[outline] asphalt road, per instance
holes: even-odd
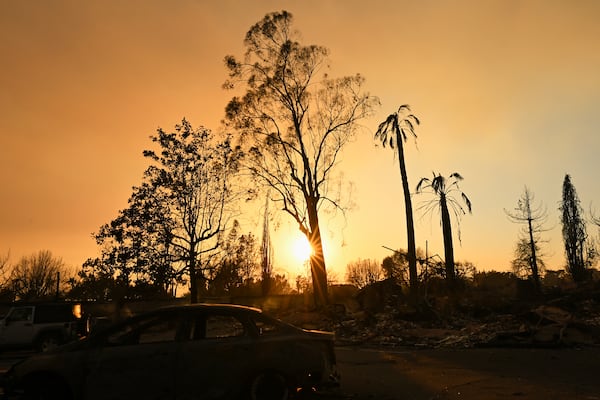
[[[387,350],[352,348],[337,348],[337,354],[342,380],[342,392],[344,397],[357,400],[375,399],[382,400],[545,400],[600,400],[600,348],[568,349],[437,349],[417,350],[413,349]]]
[[[336,351],[339,369],[342,376],[342,385],[340,391],[331,395],[315,396],[319,399],[371,400],[600,400],[600,348],[562,349],[376,349],[353,347],[337,347]],[[26,352],[0,353],[0,374],[21,358],[31,354]]]

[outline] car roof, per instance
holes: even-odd
[[[59,307],[74,306],[82,304],[76,301],[17,301],[10,304],[11,307],[38,306],[54,306]]]
[[[243,305],[233,304],[211,303],[197,303],[193,304],[185,304],[164,306],[157,309],[155,311],[166,310],[174,311],[179,310],[207,310],[230,311],[247,311],[251,312],[262,313],[262,310],[258,308]]]

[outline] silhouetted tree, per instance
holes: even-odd
[[[4,286],[8,283],[10,272],[11,267],[10,262],[10,252],[8,252],[5,254],[0,255],[0,289],[4,288]]]
[[[381,280],[384,276],[384,272],[380,264],[376,261],[372,259],[358,259],[348,263],[346,267],[346,280],[359,288],[362,288],[370,284]]]
[[[15,298],[19,300],[39,300],[55,298],[59,296],[63,293],[65,288],[63,282],[67,281],[69,277],[67,268],[62,259],[53,256],[51,252],[47,250],[43,250],[28,256],[22,257],[13,267],[9,280],[15,295]]]
[[[595,258],[595,249],[588,241],[586,229],[586,225],[579,199],[574,186],[571,181],[570,175],[566,174],[563,182],[562,199],[560,207],[563,239],[564,241],[567,264],[566,268],[575,282],[582,282],[589,278],[588,267],[592,266]]]
[[[302,293],[300,294],[307,293],[311,291],[312,291],[312,285],[311,281],[307,276],[301,275],[297,275],[295,281],[295,289],[297,293]]]
[[[455,267],[456,277],[465,281],[473,278],[477,271],[476,265],[469,261],[463,261],[461,262],[456,262]]]
[[[545,265],[543,260],[540,256],[540,245],[541,240],[540,235],[545,230],[543,226],[547,219],[547,210],[542,204],[534,205],[534,196],[526,186],[518,202],[517,207],[511,212],[504,210],[510,221],[523,225],[515,251],[515,257],[512,263],[515,274],[522,275],[525,271],[525,276],[530,277],[536,290],[540,291],[540,273],[543,269]]]
[[[328,67],[327,49],[316,45],[303,46],[298,40],[299,34],[292,29],[292,15],[285,11],[268,14],[247,32],[244,43],[246,49],[243,61],[229,55],[224,59],[231,78],[223,87],[232,88],[240,83],[245,89],[245,95],[232,98],[226,108],[226,122],[238,130],[249,149],[247,161],[249,169],[255,179],[270,188],[273,201],[297,222],[300,230],[307,238],[313,249],[310,261],[316,306],[328,303],[327,275],[320,228],[319,212],[326,204],[342,210],[340,200],[328,189],[341,150],[354,136],[360,120],[370,115],[378,100],[362,92],[363,78],[359,75],[335,79],[317,74]]]
[[[238,190],[233,182],[237,172],[239,160],[242,154],[239,147],[233,146],[228,135],[216,135],[206,128],[195,128],[184,118],[175,128],[170,134],[159,128],[151,140],[158,145],[159,150],[145,150],[143,154],[151,161],[151,165],[145,170],[142,184],[134,189],[129,201],[129,207],[119,212],[119,216],[109,223],[101,227],[95,238],[102,250],[101,258],[88,262],[80,274],[81,279],[86,279],[96,286],[100,283],[108,285],[107,289],[112,291],[125,289],[131,293],[137,286],[145,294],[152,287],[164,295],[174,294],[176,286],[183,283],[189,277],[191,301],[198,302],[199,286],[206,290],[211,260],[222,241],[222,235],[232,212],[232,205]]]
[[[408,284],[409,279],[408,276],[408,254],[406,250],[402,249],[394,252],[393,256],[388,256],[383,259],[381,265],[385,278],[389,279],[393,279],[396,283],[401,284]]]
[[[78,272],[76,277],[69,281],[71,287],[67,296],[70,300],[91,300],[102,301],[121,300],[130,297],[133,293],[133,287],[119,276],[117,269],[113,266],[104,262],[101,257],[87,259]]]
[[[472,210],[470,199],[459,189],[459,181],[463,180],[462,176],[455,172],[447,178],[439,174],[433,173],[433,178],[422,178],[417,185],[416,192],[420,193],[427,189],[433,194],[434,198],[423,206],[426,212],[431,212],[435,209],[439,210],[441,215],[441,222],[443,234],[445,259],[446,279],[452,286],[456,278],[455,268],[452,229],[452,222],[450,216],[450,209],[455,216],[458,229],[458,237],[460,242],[460,216],[466,214],[465,209],[454,196],[455,192],[460,193],[460,198],[470,214]]]
[[[236,193],[232,186],[241,154],[240,149],[232,145],[230,137],[226,135],[220,137],[203,127],[195,129],[185,118],[180,125],[176,125],[174,133],[167,133],[161,129],[150,139],[159,145],[161,151],[145,150],[143,155],[156,163],[145,171],[145,177],[153,188],[157,199],[162,202],[167,213],[164,226],[170,239],[171,253],[171,263],[179,264],[181,270],[189,274],[191,303],[198,301],[198,286],[207,280],[202,269],[210,265],[209,256],[220,246],[220,236],[225,229],[231,210],[228,210]]]
[[[9,302],[14,300],[15,296],[10,280],[10,275],[12,267],[10,260],[10,250],[6,254],[0,255],[0,302]]]
[[[216,295],[231,294],[238,289],[245,287],[248,288],[254,283],[259,274],[258,270],[259,266],[259,249],[257,241],[255,237],[252,233],[244,234],[239,233],[240,225],[236,219],[227,237],[222,245],[218,256],[214,258],[214,264],[209,277],[209,294]]]
[[[270,278],[271,282],[269,285],[271,294],[289,294],[293,292],[292,288],[288,279],[284,274],[280,274],[274,273],[276,274],[272,274]]]
[[[511,262],[513,273],[517,276],[522,279],[526,278],[531,280],[534,286],[535,290],[539,292],[541,288],[540,281],[541,281],[540,276],[542,274],[546,267],[544,260],[540,256],[540,246],[535,239],[533,243],[533,250],[529,239],[525,237],[520,237],[515,245],[514,256],[513,260]],[[537,277],[537,282],[536,279],[536,275],[532,272],[533,268],[533,255],[532,251],[535,252],[535,266]]]
[[[394,254],[383,259],[381,266],[384,272],[385,277],[394,279],[399,284],[404,284],[409,285],[409,260],[408,251],[405,249],[400,249],[396,250],[393,250]],[[421,248],[417,248],[415,254],[416,252],[417,267],[421,267],[417,269],[419,285],[421,284],[423,279],[426,279],[428,273],[427,268],[431,266],[431,258],[427,261],[425,252]]]
[[[103,225],[95,235],[96,241],[101,250],[100,258],[86,261],[79,274],[80,281],[76,284],[93,291],[99,290],[97,295],[115,299],[144,297],[143,293],[136,293],[138,288],[153,288],[154,296],[165,297],[174,295],[176,285],[184,283],[182,269],[177,270],[172,262],[171,225],[168,203],[152,183],[145,181],[138,187],[133,187],[133,192],[128,201],[128,207],[120,211],[117,217],[109,223]],[[92,288],[102,284],[106,285],[104,291]]]
[[[418,281],[416,257],[416,247],[413,216],[411,196],[408,180],[405,162],[403,144],[410,135],[416,138],[415,130],[415,126],[419,124],[418,118],[410,113],[410,109],[408,105],[401,105],[397,112],[388,116],[387,119],[380,124],[375,134],[375,139],[381,140],[384,147],[389,144],[392,149],[396,148],[398,157],[404,197],[405,211],[407,226],[408,252],[408,263],[411,298],[415,301],[418,290]]]

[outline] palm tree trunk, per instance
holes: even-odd
[[[407,227],[408,253],[409,279],[411,300],[415,303],[417,301],[418,289],[418,279],[416,261],[416,249],[413,214],[412,209],[412,204],[404,157],[403,148],[403,142],[400,131],[396,131],[396,144],[397,142],[400,170],[403,188]]]
[[[440,203],[443,235],[444,245],[445,261],[446,279],[450,286],[454,285],[455,277],[455,270],[453,248],[452,230],[450,216],[446,200],[445,194],[440,194]]]

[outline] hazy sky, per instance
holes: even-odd
[[[514,208],[526,184],[549,212],[544,248],[548,268],[559,269],[564,263],[558,208],[564,175],[569,172],[586,212],[595,207],[600,215],[600,189],[597,178],[600,143],[600,1],[504,0],[393,1],[381,0],[298,1],[88,0],[0,0],[0,253],[11,252],[11,261],[46,248],[74,267],[99,254],[91,234],[118,215],[147,165],[141,151],[152,147],[149,137],[159,126],[170,131],[184,116],[197,125],[217,130],[230,94],[220,88],[226,77],[223,59],[226,54],[243,55],[242,42],[247,29],[270,11],[290,10],[306,44],[319,44],[331,49],[332,76],[360,73],[367,78],[366,89],[383,103],[374,118],[364,121],[365,131],[346,150],[338,168],[354,185],[353,200],[356,206],[346,219],[323,217],[329,267],[342,281],[346,263],[357,258],[381,259],[391,253],[381,246],[406,248],[404,208],[397,161],[388,148],[377,147],[372,137],[378,123],[404,103],[421,119],[417,140],[406,143],[406,158],[411,188],[434,171],[447,175],[456,171],[465,176],[461,186],[473,203],[473,214],[462,218],[462,246],[456,240],[455,259],[473,261],[479,269],[509,270],[519,227],[509,222],[503,210]],[[415,211],[418,246],[443,255],[438,217],[422,217]],[[285,256],[293,223],[282,214],[277,232],[278,267],[295,274],[303,269]],[[425,198],[413,196],[416,209]],[[588,224],[589,233],[597,237],[597,229]]]

